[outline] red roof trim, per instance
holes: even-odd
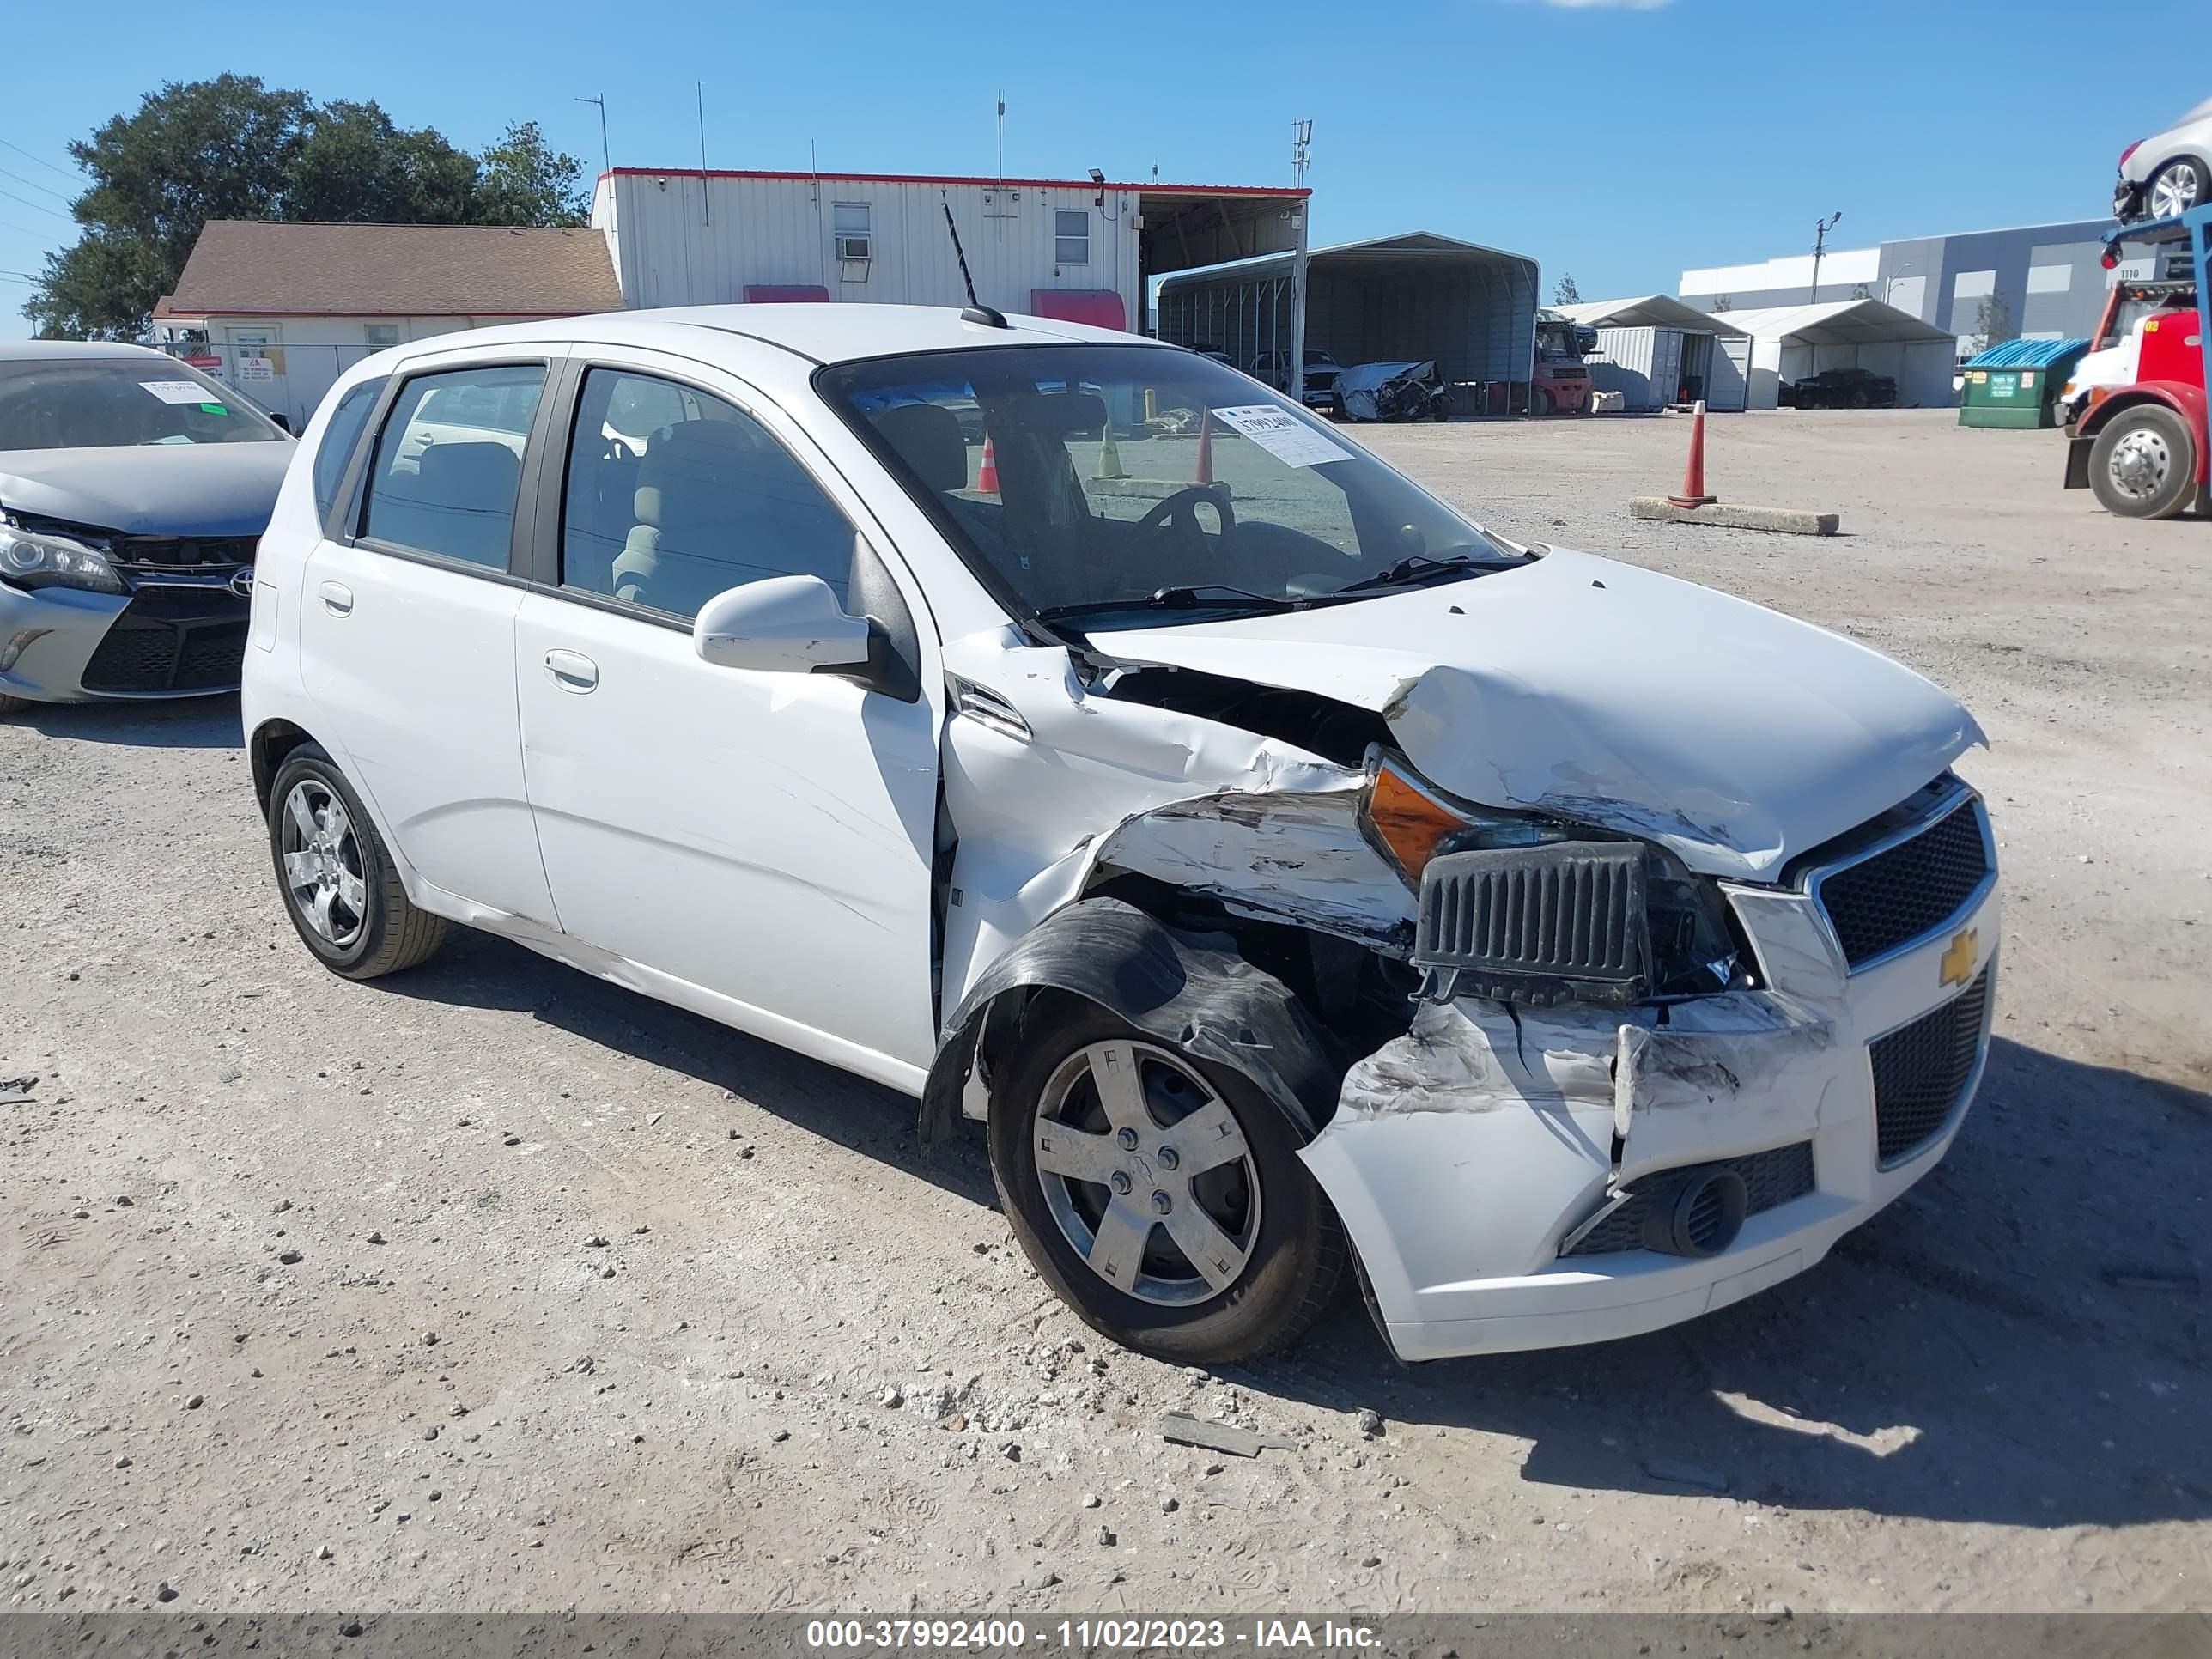
[[[1047,188],[1164,195],[1246,197],[1279,199],[1305,199],[1312,194],[1311,187],[1282,187],[1123,182],[1019,178],[756,170],[624,167],[603,171],[600,179],[618,176],[659,178],[718,178],[805,182],[872,183],[999,187]]]
[[[212,318],[237,318],[250,321],[267,318],[331,318],[491,317],[524,320],[546,320],[572,316],[605,314],[592,312],[555,311],[526,312],[495,308],[462,313],[416,311],[383,311],[353,309],[333,311],[296,311],[242,307],[203,308],[164,311],[158,305],[153,315],[158,320],[204,320]]]

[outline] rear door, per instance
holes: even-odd
[[[516,546],[527,543],[530,496],[522,489],[532,433],[550,416],[546,387],[555,356],[433,362],[399,378],[386,397],[348,514],[308,558],[301,625],[302,683],[321,708],[316,736],[331,746],[404,858],[422,878],[453,897],[551,927],[556,924],[524,788],[515,689],[514,626],[525,586],[513,570]]]
[[[728,374],[651,352],[577,348],[573,437],[540,479],[538,586],[521,604],[515,636],[524,766],[554,901],[566,933],[657,974],[645,989],[900,1087],[915,1088],[934,1048],[932,906],[941,670],[921,597],[848,485],[773,404]],[[696,654],[690,622],[706,599],[744,582],[793,573],[821,576],[854,613],[876,617],[904,641],[907,674],[889,690],[838,674],[755,672],[708,664]]]

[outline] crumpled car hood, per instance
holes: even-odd
[[[1906,798],[1985,736],[1964,707],[1929,681],[1869,647],[1753,604],[1662,574],[1576,551],[1557,550],[1524,568],[1337,607],[1178,627],[1097,632],[1094,644],[1121,660],[1170,665],[1324,696],[1381,713],[1411,762],[1437,786],[1475,803],[1531,808],[1659,841],[1706,874],[1770,880],[1788,860]]]
[[[297,445],[287,440],[213,445],[143,445],[130,447],[0,451],[0,507],[129,534],[226,537],[258,535],[266,529],[278,490]]]

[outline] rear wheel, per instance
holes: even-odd
[[[2204,204],[2208,199],[2208,183],[2212,183],[2212,170],[2202,158],[2183,155],[2168,162],[2152,176],[2143,195],[2150,218],[2171,217]]]
[[[1281,1111],[1242,1075],[1158,1042],[1096,1006],[1061,997],[1033,1004],[1021,1043],[994,1086],[990,1122],[991,1161],[1002,1205],[1030,1262],[1088,1325],[1121,1345],[1179,1364],[1224,1364],[1245,1361],[1293,1339],[1324,1309],[1334,1291],[1345,1253],[1340,1229],[1322,1191],[1296,1155],[1297,1139]]]
[[[2146,404],[2118,414],[2097,434],[2090,454],[2090,481],[2100,502],[2115,514],[2149,519],[2166,519],[2182,512],[2194,489],[2197,470],[2197,439],[2180,416],[2163,405]]]
[[[289,752],[273,781],[269,797],[268,823],[274,865],[289,913],[303,942],[326,967],[344,977],[363,981],[418,964],[434,952],[445,938],[446,919],[419,909],[409,900],[387,850],[349,784],[321,747],[307,743]]]

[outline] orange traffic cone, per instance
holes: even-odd
[[[1703,475],[1705,406],[1701,398],[1695,404],[1690,445],[1680,493],[1668,497],[1670,503],[1679,507],[1690,508],[1714,503],[1717,498],[1705,492]]]
[[[987,433],[983,448],[976,488],[978,493],[995,495],[1000,493],[1000,489],[994,449],[990,435]]]
[[[1214,481],[1211,447],[1211,412],[1209,408],[1202,413],[1201,426],[1194,483],[1197,484],[1212,484]]]

